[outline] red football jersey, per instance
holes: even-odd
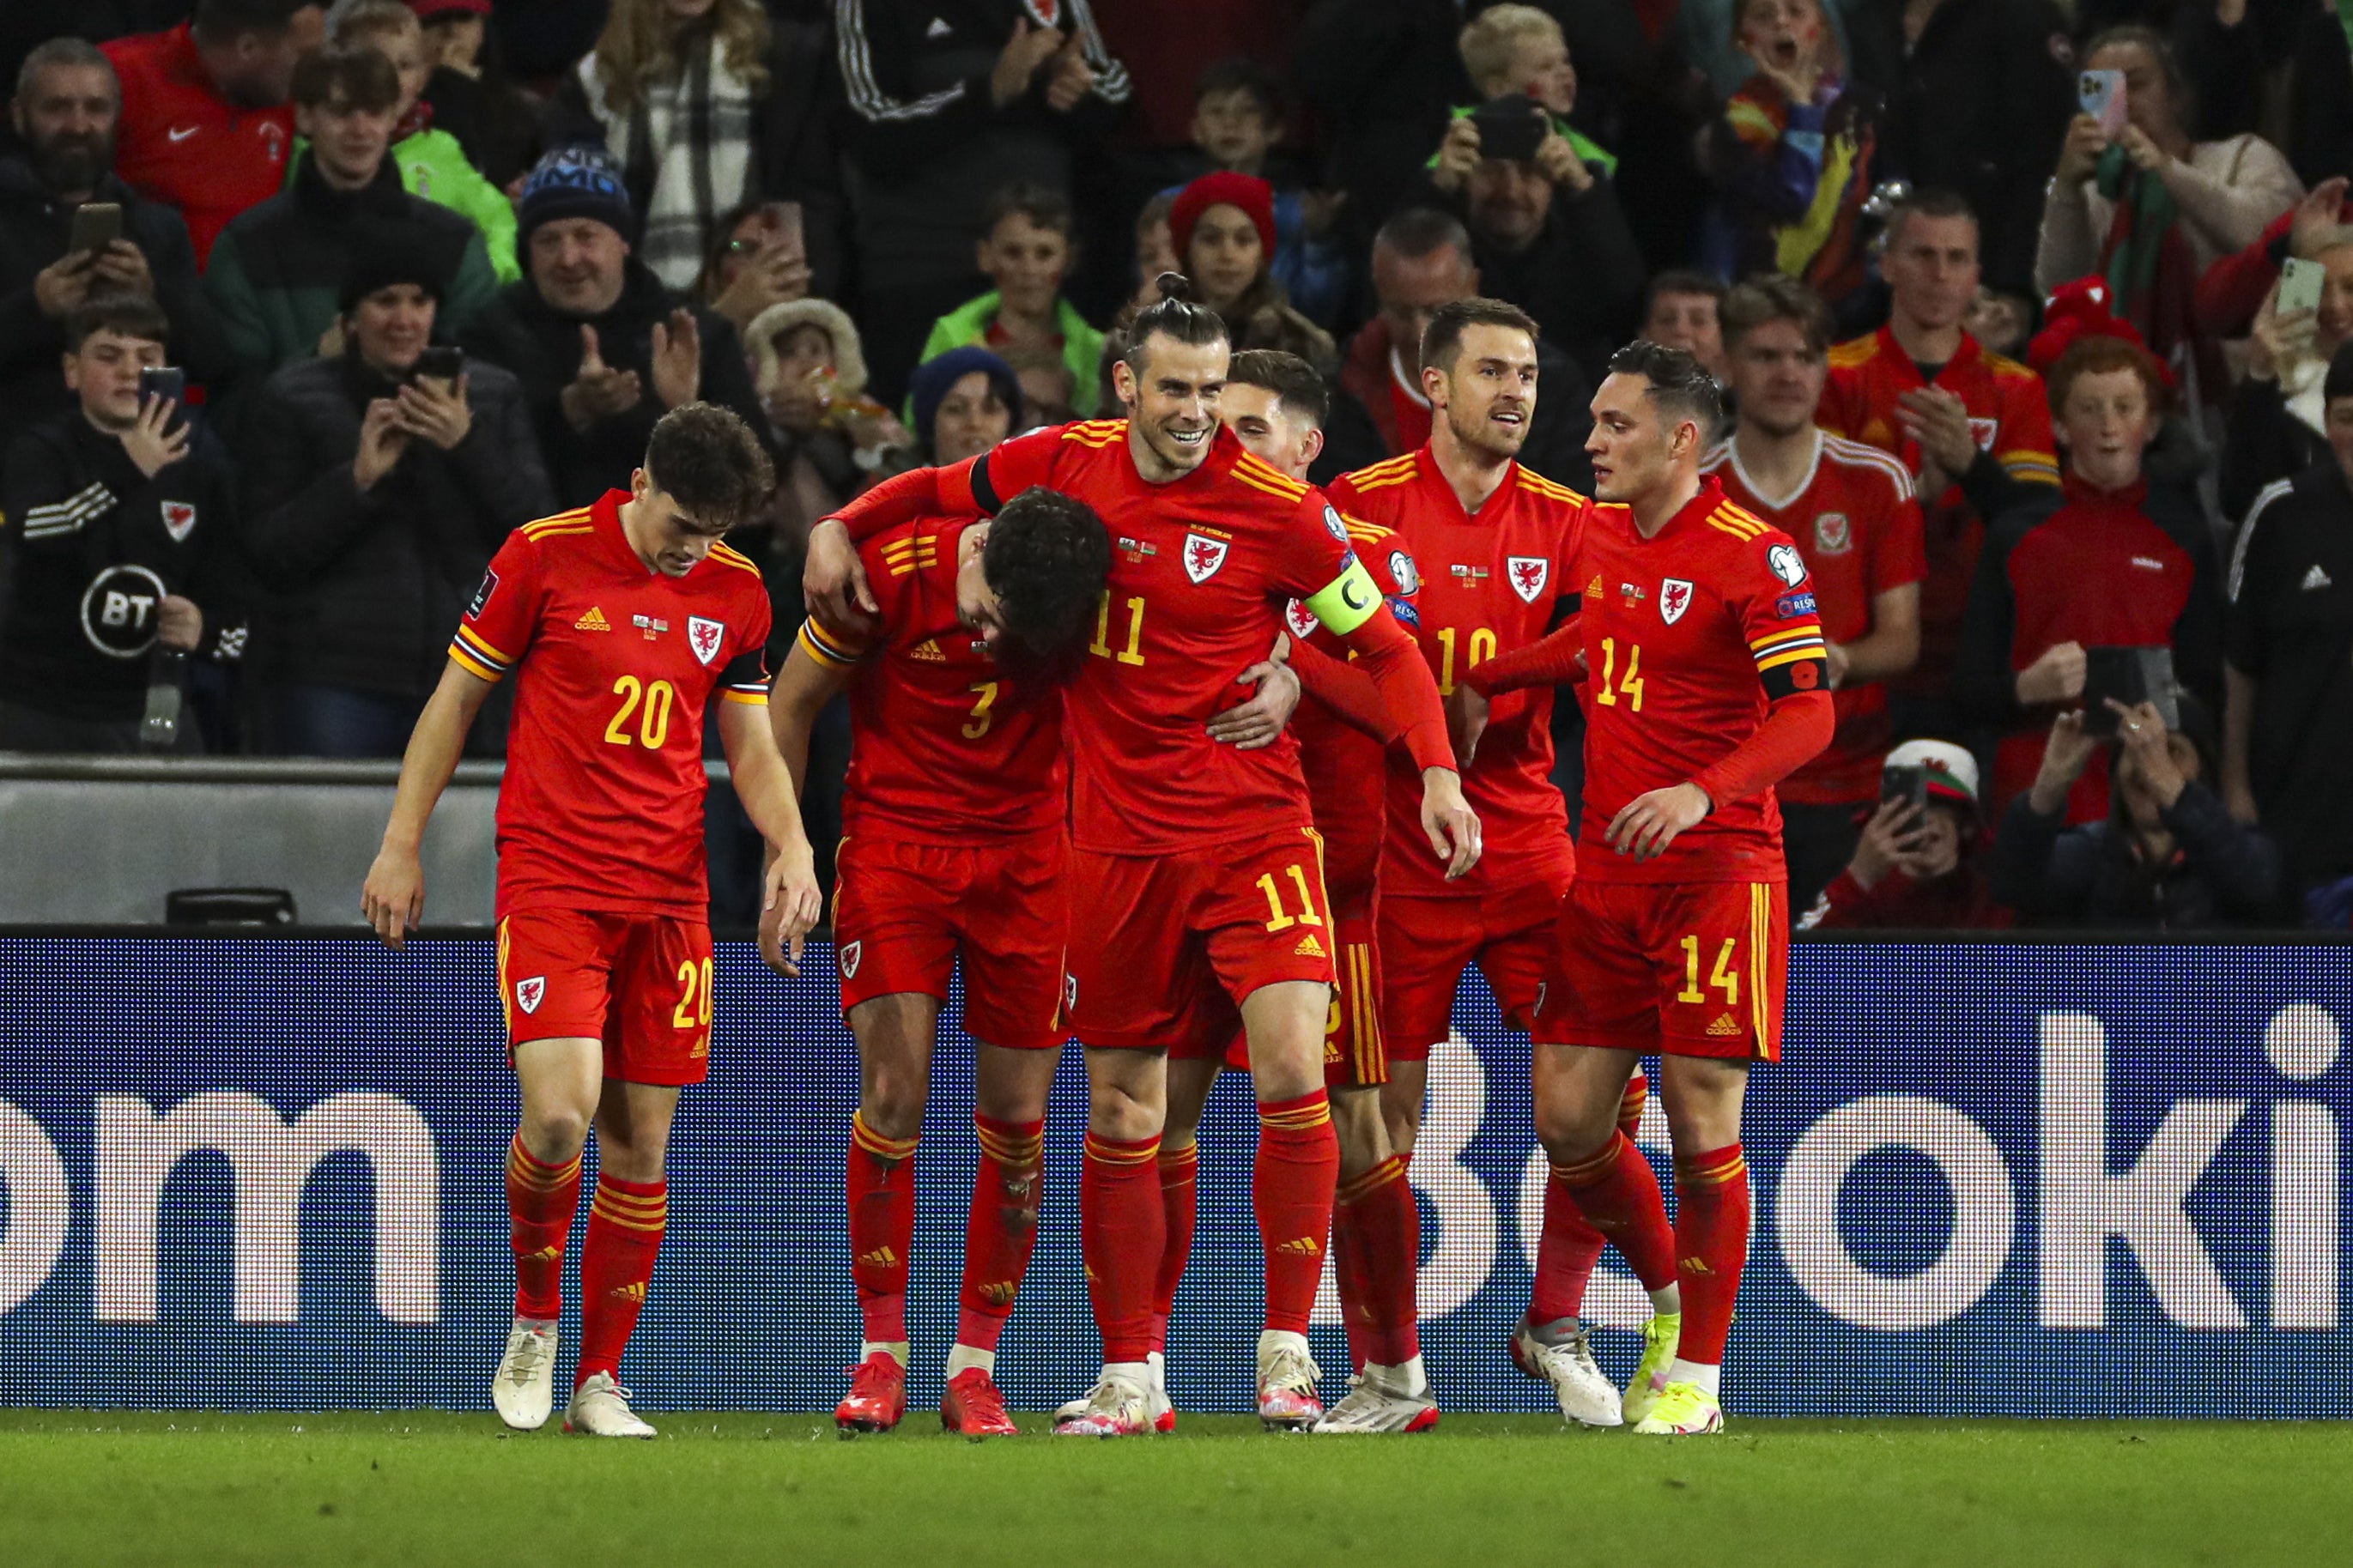
[[[1921,580],[1925,573],[1923,520],[1908,473],[1887,452],[1817,431],[1814,461],[1802,485],[1778,500],[1765,496],[1743,468],[1734,442],[1721,444],[1703,461],[1703,472],[1717,478],[1728,500],[1793,539],[1810,570],[1823,636],[1833,645],[1855,641],[1872,631],[1872,602],[1877,595]],[[1885,683],[1872,681],[1833,691],[1836,732],[1830,748],[1776,787],[1779,798],[1809,805],[1840,805],[1877,799],[1883,759],[1893,740]]]
[[[1325,882],[1335,908],[1348,907],[1369,894],[1379,873],[1384,829],[1386,772],[1385,747],[1311,697],[1303,699],[1291,720],[1314,825],[1324,842]],[[1401,623],[1410,628],[1418,616],[1413,601],[1419,588],[1419,573],[1403,538],[1388,530],[1343,514],[1352,546]],[[1336,659],[1355,657],[1343,641],[1322,626],[1296,598],[1286,610],[1291,635]]]
[[[117,38],[102,46],[120,80],[121,118],[115,160],[116,174],[142,195],[178,208],[186,221],[199,268],[205,266],[218,235],[236,216],[277,194],[283,185],[294,132],[291,103],[261,108],[241,107],[224,100],[212,85],[186,23],[167,31]]]
[[[843,805],[844,830],[899,841],[955,844],[1014,837],[1058,827],[1067,807],[1060,688],[1041,679],[1018,679],[996,661],[956,615],[956,562],[960,538],[978,517],[930,518],[893,529],[859,546],[880,613],[881,628],[864,648],[830,636],[811,620],[798,633],[800,647],[823,666],[859,668],[850,689],[853,739]]]
[[[1812,690],[1822,679],[1823,641],[1805,562],[1788,536],[1728,501],[1713,479],[1652,538],[1644,539],[1623,506],[1595,506],[1584,530],[1575,574],[1583,580],[1582,639],[1588,664],[1586,770],[1580,877],[1588,882],[1703,883],[1785,881],[1778,805],[1771,790],[1724,803],[1647,863],[1609,848],[1605,833],[1615,816],[1639,795],[1694,779],[1753,735],[1768,709],[1768,683]]]
[[[1460,673],[1541,638],[1578,605],[1571,563],[1590,502],[1514,463],[1478,513],[1467,516],[1427,446],[1335,480],[1331,492],[1337,505],[1397,531],[1422,574],[1410,624],[1443,695],[1451,695]],[[1430,855],[1420,822],[1421,779],[1409,760],[1395,759],[1388,776],[1387,839],[1397,847],[1383,887],[1407,896],[1479,898],[1505,887],[1565,879],[1576,864],[1562,795],[1551,781],[1553,689],[1538,687],[1496,695],[1476,761],[1462,778],[1464,795],[1480,817],[1484,851],[1477,868],[1458,881],[1445,881],[1443,865]]]
[[[628,492],[614,489],[589,507],[518,528],[497,552],[449,647],[451,658],[489,681],[520,669],[499,808],[497,913],[539,908],[702,917],[708,907],[702,742],[704,714],[714,691],[730,700],[765,705],[771,608],[756,566],[723,543],[683,577],[671,578],[644,565],[626,541],[618,515]]]
[[[1966,332],[1959,349],[1932,384],[1962,399],[1979,446],[2018,480],[2057,485],[2059,477],[2046,392],[2041,378],[2024,365],[1987,353]],[[1912,675],[1895,683],[1896,689],[1943,697],[1983,537],[1984,524],[1957,483],[1936,497],[1923,498],[1926,570],[1922,583],[1922,658]],[[1895,420],[1899,395],[1929,384],[1889,329],[1831,349],[1829,378],[1816,418],[1824,429],[1895,455],[1909,473],[1919,473],[1923,455]]]
[[[1084,422],[1033,431],[998,446],[963,470],[979,510],[991,510],[1028,489],[1042,485],[1091,505],[1113,542],[1109,579],[1094,637],[1065,695],[1072,770],[1072,844],[1110,855],[1156,855],[1255,840],[1311,824],[1295,737],[1287,734],[1267,748],[1244,752],[1208,738],[1208,719],[1248,695],[1235,678],[1272,653],[1289,600],[1319,595],[1343,576],[1353,555],[1344,522],[1321,492],[1289,479],[1251,455],[1221,426],[1204,461],[1190,474],[1164,485],[1145,481],[1128,451],[1126,420]]]

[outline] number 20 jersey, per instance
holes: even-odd
[[[626,541],[618,516],[628,493],[614,489],[587,508],[522,526],[499,549],[450,645],[450,658],[484,680],[519,672],[497,821],[497,914],[543,908],[704,918],[708,903],[703,816],[703,719],[712,697],[764,705],[771,608],[756,566],[723,543],[681,578],[647,568]]]

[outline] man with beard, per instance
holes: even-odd
[[[220,369],[224,349],[210,314],[195,307],[196,262],[185,226],[175,211],[136,195],[111,172],[122,98],[112,68],[100,50],[76,37],[44,43],[27,57],[17,79],[13,121],[24,152],[0,160],[0,429],[17,430],[66,412],[75,402],[58,372],[68,317],[91,300],[136,293],[155,298],[167,316],[180,363],[200,381]],[[121,207],[121,235],[103,247],[69,250],[76,208],[91,202]]]

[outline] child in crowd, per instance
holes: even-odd
[[[1271,166],[1286,132],[1280,89],[1274,75],[1256,60],[1238,58],[1210,66],[1198,81],[1191,135],[1200,157],[1193,173],[1233,172],[1267,179],[1273,186],[1277,245],[1271,269],[1295,308],[1320,325],[1332,327],[1347,301],[1351,271],[1334,231],[1342,199],[1336,193],[1303,189],[1291,170]]]
[[[937,321],[923,350],[918,364],[957,348],[976,345],[988,348],[1014,367],[1029,402],[1050,420],[1095,416],[1103,335],[1082,318],[1060,290],[1076,260],[1073,213],[1068,198],[1059,192],[1030,184],[1014,184],[997,192],[985,210],[976,256],[978,268],[997,287]]]
[[[1550,15],[1530,5],[1507,4],[1490,6],[1461,30],[1457,43],[1464,68],[1482,101],[1515,94],[1531,99],[1546,111],[1552,132],[1568,142],[1577,162],[1591,178],[1614,178],[1618,158],[1572,126],[1568,118],[1577,100],[1578,80],[1560,24]],[[1472,120],[1478,105],[1457,106],[1447,136],[1448,142],[1466,141],[1475,152],[1479,133]],[[1434,172],[1440,169],[1444,146],[1429,163]]]

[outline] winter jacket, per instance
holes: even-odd
[[[78,409],[78,402],[64,384],[58,365],[65,348],[64,323],[42,314],[34,289],[35,276],[66,255],[76,205],[55,201],[22,156],[0,159],[0,432],[13,433]],[[185,225],[174,210],[140,196],[110,174],[98,181],[90,200],[122,206],[122,234],[143,253],[173,332],[168,356],[197,383],[210,382],[227,369],[227,349],[216,321],[202,299],[195,257]]]
[[[2281,870],[2278,852],[2265,834],[2232,820],[2217,794],[2201,783],[2190,782],[2162,817],[2176,843],[2170,859],[2161,867],[2147,862],[2137,837],[2118,816],[2108,817],[2072,829],[2063,829],[2063,812],[2045,815],[2033,810],[2031,795],[2020,795],[2003,818],[1990,868],[1993,895],[2031,924],[2073,928],[2191,930],[2262,923],[2274,918]]]
[[[426,696],[439,679],[448,640],[492,553],[513,527],[556,511],[519,384],[505,370],[473,360],[465,366],[472,424],[466,438],[449,451],[414,437],[391,471],[362,493],[352,472],[366,406],[397,388],[348,352],[341,357],[298,362],[277,372],[259,392],[247,426],[241,531],[247,556],[267,595],[257,635],[257,655],[273,679],[408,697]]]
[[[15,560],[9,596],[0,603],[0,700],[76,721],[136,721],[143,711],[149,668],[145,657],[120,658],[99,652],[83,631],[84,595],[100,572],[123,564],[144,566],[161,577],[168,592],[192,599],[204,614],[204,631],[194,657],[235,665],[246,650],[248,587],[240,565],[227,454],[201,424],[192,433],[190,455],[149,478],[132,460],[119,438],[93,426],[77,407],[24,432],[10,445],[0,476],[0,500]]]
[[[513,202],[470,163],[457,139],[446,131],[427,127],[394,143],[390,152],[407,193],[467,216],[480,232],[494,274],[501,285],[522,276],[517,244],[517,221]],[[309,142],[298,138],[289,185],[307,160]]]
[[[1063,340],[1063,363],[1073,388],[1072,409],[1082,418],[1092,418],[1099,408],[1103,333],[1089,324],[1067,299],[1057,300],[1057,325]],[[961,346],[989,346],[987,334],[996,319],[1002,297],[992,289],[936,321],[918,359],[919,365]]]
[[[611,309],[592,319],[562,314],[547,305],[528,278],[505,289],[463,339],[469,353],[504,367],[516,376],[559,506],[586,506],[608,489],[627,488],[664,408],[655,390],[651,366],[651,331],[679,307],[691,309],[700,328],[702,376],[699,397],[734,410],[757,432],[766,427],[738,334],[725,320],[663,287],[651,272],[630,258],[621,295]],[[594,327],[604,363],[617,371],[635,371],[643,389],[638,404],[580,433],[561,410],[560,394],[577,374],[582,355],[581,327]]]

